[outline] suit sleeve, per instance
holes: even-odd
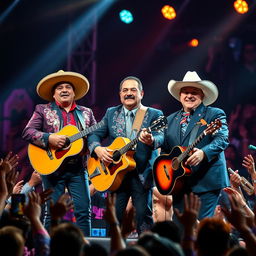
[[[208,161],[210,161],[226,149],[229,143],[228,136],[228,128],[226,119],[226,115],[224,111],[216,108],[214,111],[211,122],[218,118],[221,120],[222,125],[221,127],[215,134],[211,135],[211,139],[212,139],[210,143],[201,148],[204,152],[207,157]]]
[[[44,149],[48,147],[48,141],[50,134],[51,133],[42,132],[43,120],[44,118],[41,110],[41,106],[39,105],[37,105],[33,114],[31,118],[23,131],[22,136],[23,139]]]

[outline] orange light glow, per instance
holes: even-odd
[[[190,47],[196,47],[200,44],[199,43],[198,39],[194,38],[195,39],[190,40],[188,44],[189,44]]]
[[[248,3],[246,1],[242,0],[236,0],[234,3],[234,7],[236,11],[237,12],[241,14],[243,14],[247,12],[248,12]]]
[[[162,7],[161,11],[164,17],[167,19],[171,20],[175,18],[176,16],[176,12],[174,8],[169,5],[166,5]]]

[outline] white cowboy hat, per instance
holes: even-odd
[[[74,100],[77,100],[85,96],[89,89],[89,82],[87,78],[80,74],[79,73],[60,70],[58,72],[47,75],[47,76],[40,80],[38,84],[36,89],[39,96],[44,99],[48,101],[53,101],[53,91],[52,91],[55,85],[61,82],[67,82],[72,84],[74,88],[75,96]]]
[[[168,90],[173,97],[180,101],[180,92],[181,88],[186,87],[194,87],[198,88],[202,90],[204,94],[203,102],[206,106],[211,104],[217,100],[218,96],[218,91],[217,87],[213,82],[206,80],[201,80],[197,73],[194,70],[193,72],[189,71],[184,75],[183,81],[180,81],[170,80],[168,84]]]

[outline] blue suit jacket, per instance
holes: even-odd
[[[122,104],[114,107],[108,108],[103,119],[105,121],[103,126],[88,136],[88,144],[91,155],[95,147],[100,146],[103,139],[108,137],[110,145],[116,137],[126,137],[125,117]],[[163,142],[163,132],[152,132],[155,139],[153,147],[144,144],[139,141],[137,145],[136,150],[134,157],[136,164],[136,169],[139,175],[140,179],[142,183],[145,187],[149,187],[153,185],[152,168],[152,164],[154,160],[157,156],[157,152],[156,148],[160,147]],[[154,120],[156,120],[159,116],[163,115],[162,111],[152,108],[148,108],[143,121],[141,128],[146,128],[150,126]]]
[[[196,147],[203,150],[206,156],[205,158],[198,166],[192,167],[192,174],[187,179],[188,185],[191,186],[193,192],[199,193],[223,188],[229,185],[229,181],[224,151],[228,145],[228,129],[226,120],[226,116],[223,110],[219,109],[220,108],[207,107],[201,104],[195,111],[190,121],[184,136],[181,135],[180,123],[181,117],[181,111],[178,111],[168,116],[168,129],[165,130],[165,140],[162,149],[163,153],[169,153],[173,147],[178,145],[183,146],[188,146],[191,133],[196,123],[200,121],[200,119],[204,119],[208,124],[218,118],[222,121],[222,126],[218,132],[214,135],[208,135],[202,139],[202,141],[197,144]],[[199,129],[195,138],[199,136],[206,127],[202,125]]]

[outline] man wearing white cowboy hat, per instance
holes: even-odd
[[[185,167],[190,166],[191,174],[180,177],[180,184],[184,183],[182,187],[182,191],[174,196],[174,207],[182,211],[183,203],[183,194],[191,192],[197,194],[201,200],[201,209],[199,215],[200,219],[214,214],[214,210],[216,206],[221,189],[229,185],[228,174],[226,168],[226,162],[224,152],[228,145],[228,130],[225,113],[221,109],[207,106],[215,102],[218,96],[218,90],[215,84],[206,80],[201,80],[197,73],[188,71],[185,75],[182,81],[171,80],[168,84],[168,90],[173,97],[182,103],[182,109],[168,116],[168,127],[165,131],[165,136],[164,143],[162,147],[162,153],[169,154],[174,146],[182,146],[186,147],[192,144],[195,146],[190,149],[192,149],[184,161]],[[193,144],[199,136],[206,128],[206,123],[209,124],[219,118],[223,125],[214,134],[210,133],[204,137],[201,141],[199,140],[197,144]]]
[[[39,96],[50,103],[46,104],[41,104],[37,105],[31,118],[24,130],[22,135],[25,140],[43,149],[53,148],[57,150],[65,147],[67,135],[55,134],[67,125],[72,125],[77,126],[78,130],[82,130],[95,124],[96,122],[92,110],[83,106],[77,105],[75,101],[85,96],[89,89],[89,83],[86,77],[78,73],[72,72],[66,72],[61,70],[45,77],[39,82],[36,89]],[[48,175],[42,175],[43,185],[44,189],[52,188],[54,191],[51,197],[55,203],[64,192],[66,187],[71,195],[74,204],[76,222],[86,236],[90,235],[91,226],[90,215],[90,199],[88,179],[84,166],[84,157],[81,153],[74,156],[67,157],[55,172]],[[45,220],[45,226],[49,229],[50,223],[49,203]],[[87,149],[85,147],[83,151]]]

